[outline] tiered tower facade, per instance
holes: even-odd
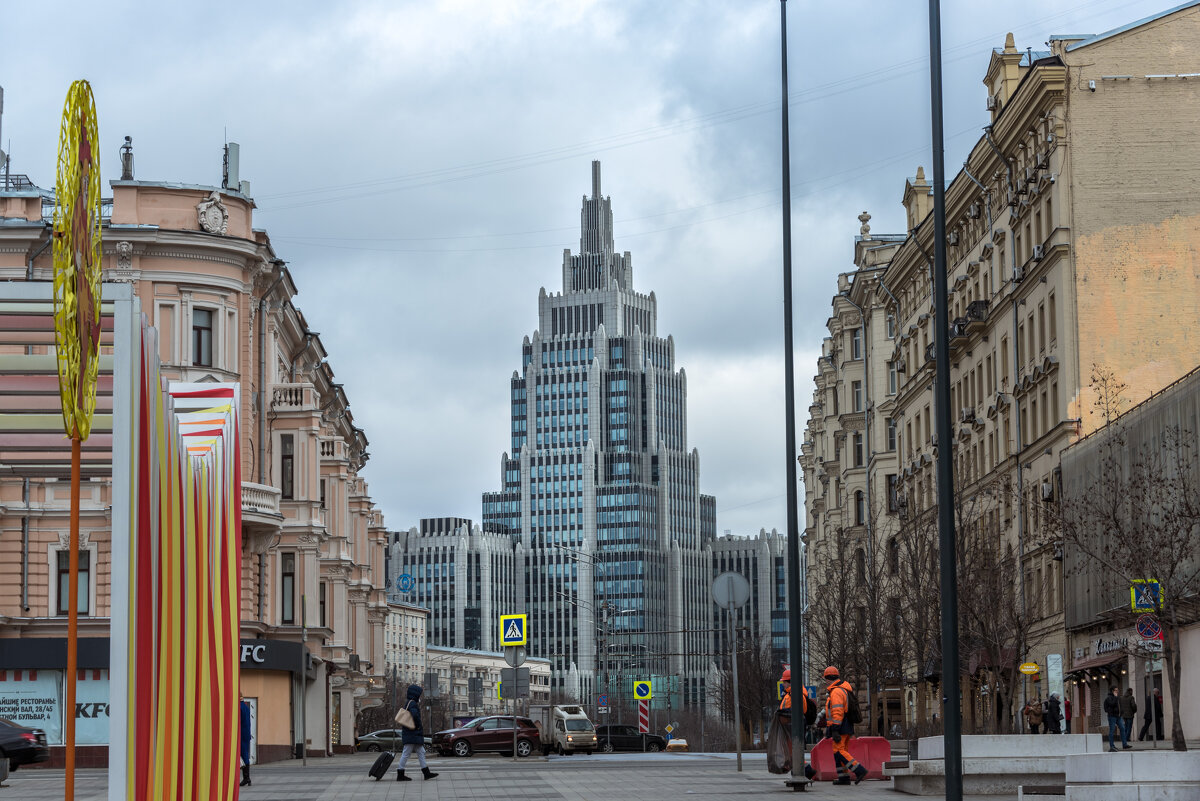
[[[699,492],[699,453],[687,446],[686,373],[675,366],[674,339],[657,335],[657,297],[634,290],[631,254],[614,252],[611,200],[601,194],[599,162],[592,162],[592,196],[582,198],[580,253],[564,252],[562,293],[539,292],[539,328],[522,343],[522,369],[511,376],[511,451],[501,459],[502,491],[483,494],[484,531],[507,533],[516,543],[517,610],[530,613],[531,654],[553,659],[553,689],[584,700],[599,692],[621,693],[632,679],[668,675],[679,705],[700,704],[711,660],[709,566],[704,547],[715,538],[715,499]]]

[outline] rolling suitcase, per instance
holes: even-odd
[[[390,752],[382,752],[373,764],[369,772],[369,776],[373,777],[378,781],[382,779],[386,773],[395,757],[394,753]]]

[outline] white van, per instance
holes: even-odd
[[[580,752],[590,754],[597,748],[597,738],[594,726],[587,716],[582,707],[577,705],[530,705],[530,716],[535,722],[540,732],[541,747],[544,755],[554,752],[564,755]]]

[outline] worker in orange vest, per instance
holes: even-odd
[[[853,724],[847,720],[849,694],[854,690],[849,683],[841,680],[837,667],[830,666],[825,669],[823,676],[829,683],[826,689],[827,695],[825,718],[829,736],[832,742],[835,766],[838,777],[834,784],[843,785],[851,784],[850,774],[854,774],[853,784],[860,783],[869,771],[851,755],[848,747],[853,735]]]

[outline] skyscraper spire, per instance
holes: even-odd
[[[601,166],[599,161],[592,161],[592,197],[584,197],[581,219],[580,255],[591,254],[603,254],[602,263],[607,264],[614,249],[612,226],[611,199],[605,198],[601,195]]]

